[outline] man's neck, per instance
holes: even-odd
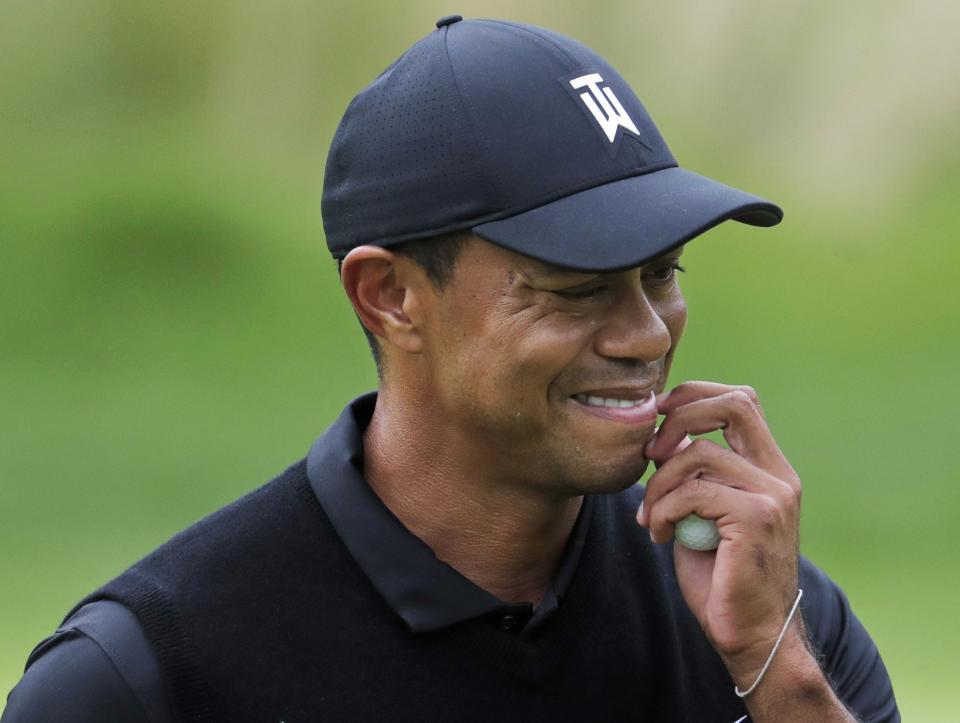
[[[509,603],[527,601],[538,604],[546,593],[580,509],[582,497],[563,497],[507,484],[477,467],[475,460],[460,458],[451,453],[458,447],[444,439],[444,430],[431,429],[430,422],[420,418],[422,410],[399,408],[382,392],[370,423],[364,434],[364,474],[372,489],[403,524],[430,547],[437,556],[480,587]]]

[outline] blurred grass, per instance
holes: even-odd
[[[323,245],[318,196],[326,147],[349,97],[451,9],[438,2],[417,2],[401,15],[384,3],[168,4],[137,7],[101,0],[74,6],[62,1],[4,5],[0,33],[0,472],[0,692],[12,687],[32,646],[51,631],[76,600],[190,522],[261,483],[299,457],[352,396],[375,386],[373,366]],[[953,554],[958,497],[954,367],[960,344],[956,277],[958,224],[957,88],[938,74],[951,65],[936,30],[956,11],[944,2],[925,6],[926,23],[912,23],[908,3],[808,4],[774,10],[758,3],[526,5],[463,3],[465,16],[501,16],[550,26],[598,47],[633,81],[683,165],[782,202],[787,221],[771,231],[726,224],[688,246],[683,283],[692,315],[671,380],[706,378],[756,386],[780,443],[805,482],[802,549],[841,583],[885,656],[906,720],[939,721],[951,716],[958,632],[951,615],[960,591]],[[873,80],[869,60],[891,71]]]

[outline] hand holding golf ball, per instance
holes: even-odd
[[[784,629],[786,613],[797,594],[800,481],[779,448],[767,424],[753,389],[700,381],[684,383],[657,398],[658,410],[665,418],[643,452],[658,468],[649,479],[637,522],[649,528],[654,543],[665,543],[673,536],[679,543],[672,549],[677,579],[685,600],[739,687],[744,690],[755,680],[768,655],[771,642]],[[796,629],[788,637],[797,655],[808,655],[797,639]],[[721,430],[726,446],[703,437],[691,438]],[[690,549],[717,549],[709,556]]]
[[[674,538],[681,544],[690,549],[700,551],[707,551],[716,549],[719,545],[721,539],[715,521],[702,518],[695,514],[691,514],[676,523],[674,530]],[[692,442],[689,437],[684,437],[675,449],[674,454],[689,446]]]
[[[722,538],[716,524],[722,519],[725,526],[738,519],[735,509],[747,515],[750,528],[772,511],[768,507],[798,508],[800,485],[795,473],[781,453],[768,427],[754,391],[748,387],[735,387],[709,382],[686,382],[657,398],[658,411],[665,417],[645,449],[645,455],[657,465],[657,471],[648,482],[642,510],[638,514],[638,521],[650,527],[652,538],[662,542],[664,534],[671,535],[686,548],[697,550],[716,550]],[[705,438],[691,441],[691,435],[702,435],[722,429],[727,448]]]

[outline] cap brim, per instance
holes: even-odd
[[[773,203],[684,169],[675,167],[612,182],[577,193],[507,218],[481,224],[471,229],[480,237],[515,252],[557,265],[590,272],[613,271],[633,267],[686,242],[723,221],[732,219],[755,226],[774,226],[782,220],[783,211]]]

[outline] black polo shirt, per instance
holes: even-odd
[[[243,519],[258,492],[273,504],[295,468],[305,473],[324,515],[360,568],[392,610],[420,640],[457,638],[454,631],[469,627],[474,636],[490,626],[490,639],[502,649],[512,633],[523,646],[550,639],[565,650],[588,651],[602,660],[612,652],[590,648],[600,639],[616,647],[614,667],[625,663],[630,671],[647,670],[644,682],[632,681],[623,701],[602,700],[620,713],[639,688],[664,691],[650,680],[675,683],[670,705],[699,710],[704,702],[683,697],[690,670],[712,678],[701,691],[726,710],[744,710],[731,693],[733,687],[684,603],[674,577],[669,547],[654,545],[629,520],[643,493],[636,487],[619,494],[585,499],[547,597],[535,611],[529,603],[497,600],[442,562],[389,512],[363,480],[362,435],[373,413],[375,394],[356,399],[310,450],[308,457],[272,483],[230,507]],[[77,609],[57,632],[33,650],[23,679],[12,692],[1,723],[76,721],[138,721],[165,722],[174,720],[157,660],[142,627],[132,613],[107,595]],[[806,592],[801,607],[810,638],[839,694],[863,720],[895,723],[900,720],[890,681],[878,652],[840,589],[806,559],[801,557],[800,580]],[[200,535],[219,524],[216,515],[195,526]],[[622,630],[613,610],[636,613]],[[594,622],[589,615],[598,604],[607,612]],[[310,490],[300,486],[299,504],[310,501]],[[641,626],[653,648],[633,636]],[[656,629],[662,623],[669,639],[658,639]],[[298,525],[319,517],[296,515]],[[561,641],[564,628],[574,637]]]
[[[307,457],[307,471],[313,491],[347,548],[382,596],[415,634],[433,631],[475,618],[484,618],[497,627],[524,636],[531,634],[558,608],[577,565],[592,515],[593,498],[587,496],[547,594],[535,610],[530,602],[504,601],[480,588],[438,558],[389,511],[363,479],[362,435],[372,416],[377,394],[371,393],[354,400],[336,422],[314,443]],[[83,606],[31,652],[23,678],[10,694],[1,723],[53,723],[57,721],[144,721],[166,723],[174,721],[156,658],[136,617],[125,607],[113,601],[101,600]]]

